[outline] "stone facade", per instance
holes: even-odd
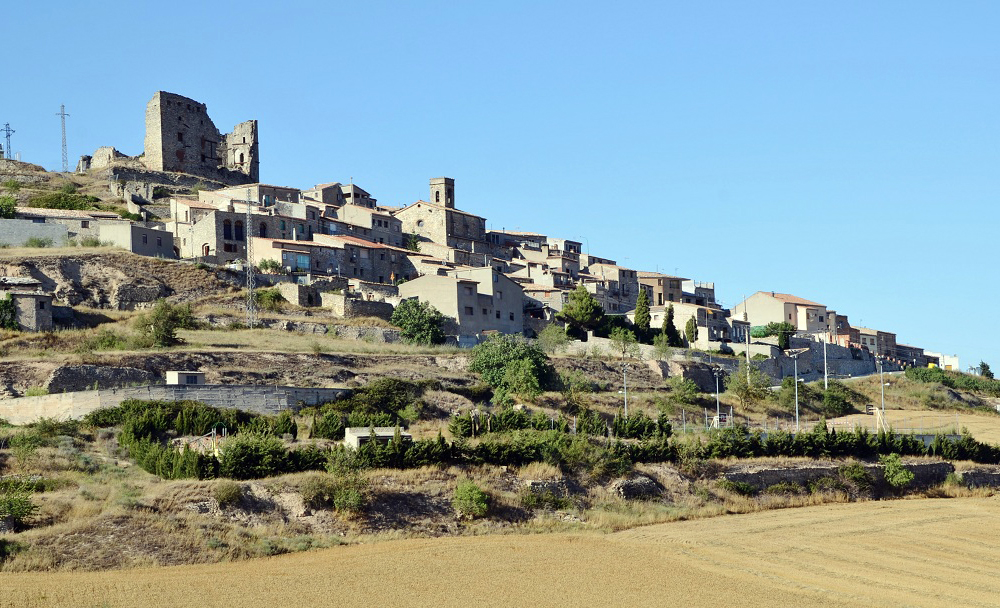
[[[445,334],[468,336],[481,334],[487,331],[495,331],[507,334],[523,334],[523,293],[520,285],[493,269],[488,268],[458,269],[447,275],[426,275],[399,285],[400,296],[404,298],[418,298],[433,305],[446,317]]]
[[[222,135],[208,115],[206,104],[176,94],[157,91],[147,105],[146,120],[145,150],[142,162],[146,167],[159,171],[167,171],[198,175],[235,183],[255,183],[259,181],[258,137],[256,120],[237,124],[232,133]]]
[[[322,293],[322,306],[331,308],[333,316],[343,318],[374,317],[389,321],[395,308],[392,303],[365,299],[358,294],[352,294]]]
[[[107,242],[139,255],[172,259],[178,257],[174,249],[174,238],[171,232],[123,222],[103,223],[99,225],[99,237],[102,242]]]

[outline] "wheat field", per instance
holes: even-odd
[[[662,606],[996,606],[1000,601],[1000,581],[995,572],[995,552],[1000,543],[1000,500],[993,498],[903,500],[829,505],[655,525],[610,535],[588,534],[509,535],[390,541],[315,551],[246,562],[92,573],[0,574],[0,606],[289,606],[339,606],[369,604],[384,606]]]

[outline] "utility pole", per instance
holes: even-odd
[[[8,159],[12,158],[11,147],[11,135],[16,132],[10,127],[9,123],[5,123],[4,128],[0,130],[0,132],[5,133],[6,137],[6,146],[5,150],[6,158]]]
[[[66,132],[66,117],[70,115],[66,113],[64,104],[60,105],[60,112],[56,115],[61,117],[62,152],[62,172],[66,173],[69,171],[68,160],[68,154]]]
[[[251,189],[247,188],[246,213],[246,218],[245,222],[244,235],[246,243],[246,278],[247,290],[246,313],[246,323],[249,328],[255,328],[257,321],[255,293],[255,277],[253,263],[253,250],[251,230],[252,224],[251,199]]]
[[[824,366],[824,390],[827,391],[828,389],[827,353],[827,336],[824,335],[823,342]]]

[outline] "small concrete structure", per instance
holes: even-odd
[[[8,298],[13,301],[15,308],[15,320],[20,331],[51,331],[53,327],[52,311],[53,295],[42,291],[41,281],[30,277],[0,277],[0,299]]]
[[[389,443],[395,435],[397,427],[349,427],[345,429],[345,445],[352,447],[356,449],[371,440],[373,431],[377,443],[384,444]],[[404,431],[400,430],[401,439],[405,442],[412,441],[412,435]]]
[[[197,371],[184,371],[173,370],[165,372],[166,380],[166,385],[206,385],[205,372]]]

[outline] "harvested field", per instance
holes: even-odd
[[[795,606],[993,606],[1000,595],[1000,583],[993,573],[993,553],[1000,540],[1000,527],[990,523],[1000,516],[1000,502],[994,498],[963,498],[840,504],[649,526],[611,535],[517,535],[407,540],[321,550],[249,562],[132,570],[128,572],[3,574],[0,606],[245,606],[299,606],[353,604],[363,597],[390,606],[429,605],[460,606],[576,605]]]
[[[886,419],[892,428],[900,432],[933,433],[937,432],[944,433],[960,432],[964,427],[978,440],[992,444],[1000,444],[1000,417],[991,411],[974,412],[944,411],[924,411],[886,408]],[[838,430],[845,429],[850,430],[856,426],[874,431],[875,427],[875,415],[853,414],[852,415],[831,419],[830,424]]]

